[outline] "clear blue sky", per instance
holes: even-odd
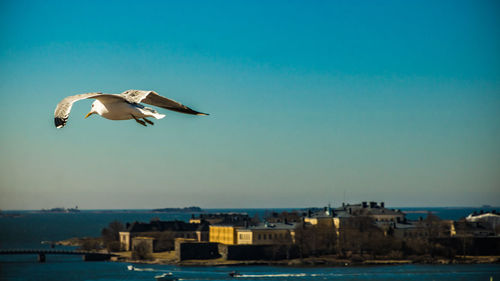
[[[0,94],[3,102],[0,112],[0,209],[30,209],[77,205],[81,208],[148,208],[196,205],[203,207],[301,207],[367,200],[384,201],[391,206],[429,206],[500,205],[500,1],[52,1],[2,1],[0,6]],[[154,90],[200,111],[211,113],[208,117],[189,116],[162,110],[168,116],[147,129],[132,121],[109,121],[95,115],[84,120],[92,101],[81,101],[74,106],[67,126],[59,131],[53,127],[53,110],[64,96],[94,91],[118,93],[128,89]]]

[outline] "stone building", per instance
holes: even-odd
[[[320,226],[325,227],[334,227],[334,220],[335,214],[333,210],[332,210],[330,206],[319,209],[313,210],[309,209],[306,215],[303,219],[303,222],[308,224]]]
[[[379,205],[377,202],[367,202],[365,201],[360,204],[348,204],[342,203],[342,207],[337,208],[333,211],[340,216],[368,216],[372,218],[377,222],[387,223],[394,222],[400,223],[405,221],[405,214],[401,210],[385,208],[385,203],[381,201]]]
[[[498,235],[500,232],[500,214],[497,213],[495,209],[490,212],[486,212],[482,211],[478,212],[475,212],[466,217],[465,220],[467,222],[473,224],[478,228],[483,228],[488,230],[492,233],[494,234],[491,235]]]
[[[132,249],[132,239],[139,236],[146,237],[151,237],[157,239],[155,251],[157,251],[174,249],[174,238],[190,238],[199,241],[208,241],[208,223],[203,223],[199,224],[193,223],[188,223],[181,221],[167,221],[153,220],[149,223],[135,222],[131,224],[127,223],[126,230],[119,233],[120,241],[123,250],[128,251]]]
[[[402,239],[413,238],[442,238],[451,237],[456,235],[456,230],[454,221],[450,220],[442,220],[434,215],[430,215],[425,219],[421,219],[417,221],[406,221],[402,223],[393,223],[389,228],[387,224],[379,226],[387,233],[391,232],[394,237]]]

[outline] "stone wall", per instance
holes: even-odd
[[[175,250],[177,259],[181,261],[183,260],[202,259],[214,259],[220,257],[218,250],[218,243],[188,241],[180,239],[176,239],[175,244]]]
[[[219,252],[223,259],[230,260],[271,260],[286,259],[295,258],[298,256],[298,252],[295,246],[283,245],[229,245],[219,244]]]
[[[465,253],[467,255],[500,255],[500,237],[459,237],[456,236],[448,238],[438,238],[433,240],[439,243],[444,246],[455,250],[457,255],[461,255]]]

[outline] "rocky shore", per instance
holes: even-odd
[[[218,259],[200,260],[189,260],[179,261],[175,256],[175,252],[171,251],[170,252],[154,253],[151,260],[135,260],[131,258],[131,252],[118,252],[113,254],[119,255],[114,261],[135,263],[156,264],[162,264],[184,266],[234,266],[257,265],[283,266],[306,267],[340,267],[349,266],[380,265],[413,264],[473,264],[500,263],[500,256],[468,256],[451,259],[433,258],[429,256],[413,256],[406,259],[392,259],[381,257],[376,259],[370,258],[356,257],[349,259],[343,259],[333,255],[329,256],[311,257],[299,259],[279,260],[272,261],[262,260],[253,260],[243,261]]]

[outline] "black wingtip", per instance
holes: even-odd
[[[54,118],[54,123],[56,127],[56,128],[60,128],[64,127],[67,121],[67,118],[61,118],[58,117]]]

